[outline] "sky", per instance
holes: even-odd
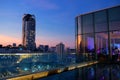
[[[64,43],[66,47],[74,48],[75,46],[75,17],[81,14],[94,11],[99,10],[110,7],[118,5],[120,5],[120,0],[0,0],[0,44],[2,44],[5,46],[9,44],[17,43],[17,45],[22,43],[22,19],[23,15],[28,13],[31,14],[35,15],[36,19],[36,42],[37,46],[41,44],[45,45],[54,46],[59,43],[62,42]]]

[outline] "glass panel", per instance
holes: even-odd
[[[96,12],[95,15],[95,32],[108,31],[107,28],[107,20],[106,11],[102,11],[100,12]]]
[[[78,20],[78,34],[82,34],[81,31],[81,17],[79,15]]]
[[[116,7],[118,8],[113,8],[109,9],[109,24],[110,30],[120,30],[120,7]]]
[[[78,35],[76,41],[77,39],[76,44],[77,49],[76,47],[77,51],[77,62],[83,62],[83,58],[82,54],[83,56],[83,51],[82,46],[83,48],[82,43],[82,35]]]
[[[81,17],[80,16],[76,18],[76,24],[75,22],[76,28],[76,36],[78,34],[82,34],[81,31]]]
[[[83,18],[83,33],[92,33],[93,31],[93,15],[91,14],[87,14],[89,15],[85,15],[81,18]]]
[[[95,58],[95,54],[94,43],[94,35],[92,34],[86,34],[85,36],[84,34],[83,43],[83,48],[82,48],[84,52],[85,59],[87,60],[91,60]]]
[[[98,56],[99,61],[100,60],[104,60],[108,59],[108,33],[107,32],[104,32],[100,33],[96,33],[95,37],[96,37],[95,41],[96,39],[96,52]]]
[[[75,22],[75,35],[79,34],[78,33],[78,17],[76,17]]]
[[[111,52],[113,61],[119,61],[120,59],[120,31],[113,31],[111,32],[110,33],[110,38],[111,44],[110,42],[111,48]]]
[[[80,47],[82,39],[81,35],[78,35],[77,38],[77,45],[78,53],[80,53],[81,49],[80,51]]]

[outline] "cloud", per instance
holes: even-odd
[[[50,2],[50,0],[32,0],[30,1],[28,0],[28,2],[31,6],[42,9],[53,10],[54,9],[58,9],[58,6],[54,3]]]

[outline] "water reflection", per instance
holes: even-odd
[[[110,65],[102,64],[98,64],[96,65],[90,66],[78,69],[77,69],[70,71],[64,72],[56,75],[45,77],[47,78],[38,79],[41,80],[120,80],[120,65],[118,64]]]

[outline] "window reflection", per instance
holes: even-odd
[[[79,35],[77,37],[76,46],[77,44],[77,49],[78,51],[76,52],[80,52],[81,51],[80,48],[82,41],[81,43],[82,39],[82,37],[83,36]]]
[[[120,7],[115,8],[109,9],[109,26],[110,30],[120,30]]]
[[[108,33],[107,32],[103,32],[101,33],[96,33],[95,38],[96,36],[96,52],[98,56],[98,59],[102,60],[106,60],[108,57],[108,53],[109,55],[108,50]]]
[[[92,33],[93,31],[93,14],[87,14],[89,15],[85,15],[81,18],[83,18],[83,33]]]
[[[85,56],[87,60],[89,60],[93,59],[94,56],[92,55],[95,55],[94,42],[94,35],[92,34],[85,34],[84,36],[83,34],[83,39],[82,44],[83,42],[83,47],[82,48]]]
[[[107,18],[106,11],[99,11],[101,12],[96,12],[95,15],[95,32],[107,31]]]
[[[112,59],[113,61],[117,61],[120,60],[120,31],[113,31],[111,32],[110,33],[110,38],[111,44],[110,42],[111,46],[109,47],[111,47],[110,52],[111,50]]]

